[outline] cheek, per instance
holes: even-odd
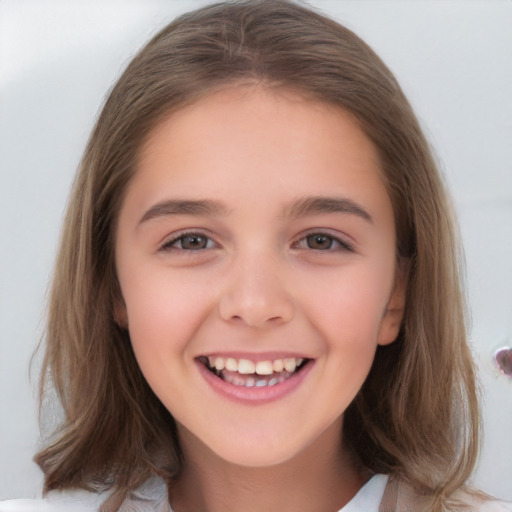
[[[174,290],[161,281],[153,282],[148,278],[131,288],[125,302],[127,307],[128,329],[133,350],[138,364],[149,385],[160,398],[167,401],[167,388],[176,389],[177,383],[185,377],[180,373],[180,363],[187,349],[187,342],[192,335],[194,317],[190,314],[195,310],[191,307],[192,297],[178,293],[170,293]]]
[[[138,358],[143,359],[157,359],[176,351],[184,350],[188,342],[202,323],[205,317],[211,309],[211,298],[209,294],[209,287],[185,274],[181,275],[176,273],[154,272],[150,269],[139,267],[136,272],[131,272],[123,282],[122,291],[126,307],[128,323],[128,328],[134,349]]]
[[[355,350],[365,350],[369,345],[373,350],[392,287],[392,272],[381,265],[377,264],[372,266],[362,265],[357,268],[343,269],[329,280],[325,287],[315,287],[310,294],[308,301],[308,309],[316,312],[310,316],[316,320],[316,328],[324,333],[327,338],[334,342],[348,346],[353,345]]]

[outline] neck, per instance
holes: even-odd
[[[220,458],[205,446],[189,440],[189,434],[180,435],[185,464],[180,480],[170,490],[170,501],[175,512],[183,512],[193,510],[199,512],[236,512],[242,510],[246,512],[295,512],[299,510],[306,512],[337,512],[358,492],[366,479],[356,470],[341,442],[341,426],[338,424],[333,426],[309,447],[289,461],[269,467],[246,467],[232,464]]]

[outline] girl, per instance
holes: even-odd
[[[41,391],[54,386],[65,412],[62,425],[36,460],[45,474],[45,491],[84,489],[102,494],[66,494],[45,503],[53,509],[184,511],[279,511],[506,510],[504,506],[464,487],[476,460],[479,418],[473,365],[466,341],[465,314],[457,262],[458,249],[450,206],[427,144],[410,107],[391,73],[364,42],[340,25],[297,4],[279,0],[259,0],[212,5],[183,16],[158,33],[133,60],[112,91],[90,139],[70,200],[51,294]]]

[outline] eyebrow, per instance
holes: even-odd
[[[179,215],[226,215],[229,211],[222,203],[211,200],[194,200],[168,199],[155,204],[146,211],[139,221],[139,225],[152,219],[168,216]]]
[[[294,202],[287,210],[287,216],[294,218],[304,217],[310,215],[321,214],[338,213],[355,215],[370,223],[373,223],[373,219],[369,212],[351,199],[340,197],[334,197],[314,196],[300,199]]]
[[[286,209],[285,216],[292,218],[298,218],[310,215],[321,214],[339,213],[355,215],[370,223],[373,223],[373,218],[365,209],[352,200],[347,198],[335,197],[313,196],[300,199],[294,202]],[[200,200],[168,199],[155,204],[146,211],[139,221],[139,225],[143,223],[156,218],[177,215],[227,215],[229,212],[228,208],[220,202],[212,200]]]

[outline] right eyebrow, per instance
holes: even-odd
[[[296,201],[288,208],[287,215],[293,218],[298,217],[303,217],[308,215],[337,213],[354,215],[364,220],[369,223],[373,223],[373,219],[369,212],[360,205],[351,199],[342,197],[316,196],[307,196]]]
[[[197,200],[175,199],[168,199],[157,203],[149,208],[140,219],[138,225],[156,218],[177,215],[225,215],[229,212],[226,206],[219,202],[210,200]]]

